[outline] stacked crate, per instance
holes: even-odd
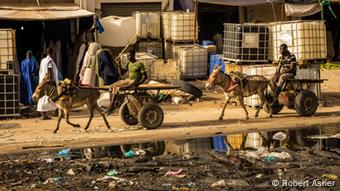
[[[19,87],[20,77],[18,73],[18,69],[16,65],[16,52],[15,31],[11,29],[0,29],[0,117],[4,117],[15,116],[19,115],[19,110],[20,94]]]
[[[195,44],[198,34],[197,25],[195,15],[193,12],[163,12],[162,15],[162,29],[165,46],[165,59],[176,59],[178,62],[177,66],[178,68],[180,78],[185,79],[191,79],[202,78],[207,77],[208,69],[208,59],[207,50],[204,48]]]
[[[265,24],[251,24],[253,23],[238,24],[224,23],[224,32],[223,57],[225,61],[225,71],[228,75],[232,71],[239,71],[247,75],[261,75],[270,78],[275,72],[275,67],[269,63],[268,59],[269,55],[269,39],[270,41],[269,27]],[[260,102],[258,95],[252,95],[254,96],[244,98],[244,103],[249,106],[254,107],[259,106]]]
[[[136,27],[138,35],[137,34],[138,41],[137,48],[138,46],[138,51],[152,54],[156,56],[160,59],[163,58],[163,44],[161,40],[161,20],[160,13],[158,12],[137,12],[135,13],[136,21]]]

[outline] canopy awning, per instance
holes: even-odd
[[[275,3],[279,3],[282,1],[280,0],[194,0],[194,1],[202,3],[218,4],[221,5],[238,6],[247,6],[262,5]]]
[[[75,18],[86,17],[94,15],[94,13],[80,8],[80,7],[74,4],[44,4],[39,6],[35,5],[19,4],[9,4],[5,5],[0,5],[0,19],[5,20],[19,20],[30,21],[51,20],[55,20],[70,19]]]

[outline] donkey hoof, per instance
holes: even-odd
[[[249,120],[249,117],[247,115],[246,120]]]
[[[259,116],[260,115],[255,115],[255,118],[258,118]]]
[[[269,118],[272,118],[274,116],[270,115],[269,114]]]
[[[57,130],[55,130],[54,129],[53,134],[57,134]]]
[[[221,121],[223,120],[223,117],[219,117],[218,120]]]
[[[78,124],[73,125],[74,128],[78,128],[82,127]]]

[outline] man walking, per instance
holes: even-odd
[[[39,83],[41,83],[47,73],[49,75],[50,83],[53,83],[55,86],[58,82],[58,70],[55,63],[52,58],[51,55],[53,55],[53,51],[51,48],[47,48],[46,51],[46,57],[41,61],[39,73]],[[37,109],[42,115],[42,120],[52,119],[47,116],[47,111],[52,111],[56,109],[55,105],[48,99],[45,96],[40,99],[39,98]]]

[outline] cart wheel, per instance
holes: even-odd
[[[146,153],[151,155],[154,156],[162,155],[165,151],[165,145],[164,141],[156,141],[158,142],[143,143],[142,145],[142,149],[146,151]]]
[[[145,104],[140,111],[138,117],[138,119],[142,126],[148,129],[154,129],[161,126],[163,122],[164,116],[162,109],[158,105],[154,104]]]
[[[295,98],[294,107],[297,113],[301,116],[309,116],[313,115],[316,111],[318,106],[318,100],[316,96],[313,92],[309,91],[302,91],[304,92],[300,92]]]
[[[124,102],[122,106],[120,108],[119,113],[121,118],[125,124],[130,125],[134,125],[138,124],[138,120],[131,115],[128,108],[128,102]]]
[[[272,105],[268,103],[266,103],[263,105],[263,109],[266,113],[270,114],[270,111],[272,111],[272,114],[278,114],[283,108],[285,106],[278,103],[272,104]]]

